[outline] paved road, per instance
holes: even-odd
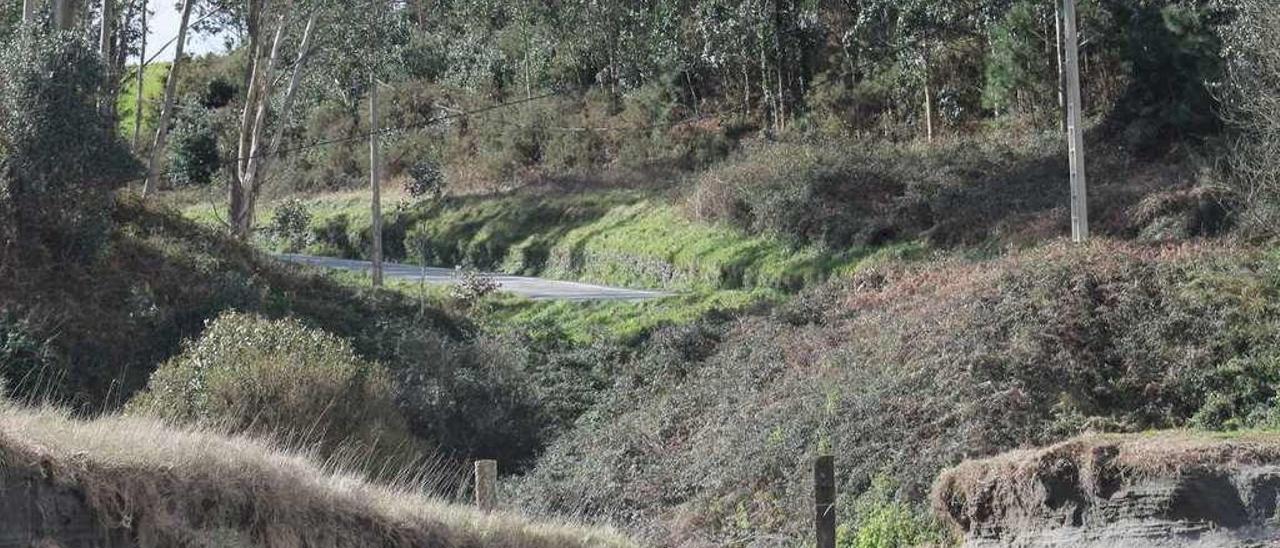
[[[495,274],[490,275],[501,285],[500,290],[537,300],[592,301],[632,301],[668,297],[669,293],[618,288],[579,283]],[[384,262],[384,275],[386,279],[397,279],[415,281],[423,280],[432,284],[449,284],[454,282],[454,270],[445,268],[429,267]],[[277,256],[287,261],[338,270],[357,272],[368,272],[371,268],[371,262],[281,253]]]

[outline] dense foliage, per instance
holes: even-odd
[[[318,448],[326,457],[368,460],[369,468],[407,466],[424,450],[413,441],[393,400],[393,387],[383,367],[358,358],[349,342],[322,331],[307,328],[295,320],[274,321],[237,313],[225,313],[209,323],[199,339],[188,344],[183,353],[160,366],[152,376],[146,391],[129,403],[130,410],[176,422],[203,424],[238,432],[250,432],[276,437],[288,445]]]
[[[909,525],[937,471],[963,458],[1058,440],[1087,429],[1127,431],[1199,425],[1215,428],[1268,427],[1274,423],[1276,327],[1280,319],[1275,258],[1228,247],[1186,245],[1158,248],[1099,243],[1082,249],[1057,245],[992,261],[950,260],[876,267],[845,281],[811,291],[772,312],[669,329],[656,334],[634,358],[616,366],[616,382],[518,485],[521,506],[602,514],[627,523],[656,543],[667,545],[721,545],[745,537],[801,541],[808,531],[810,458],[825,452],[836,455],[842,522],[869,529],[849,537],[926,538],[928,528]],[[854,503],[869,488],[872,502]],[[884,499],[885,481],[895,495]]]
[[[98,252],[104,241],[111,192],[137,173],[137,165],[109,123],[102,117],[96,103],[103,70],[89,46],[72,35],[23,31],[0,44],[0,259],[15,243],[30,249],[45,243],[49,252],[86,258]]]

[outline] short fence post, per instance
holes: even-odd
[[[817,548],[835,548],[836,544],[835,480],[834,465],[834,460],[832,456],[821,456],[814,461],[814,469],[815,520],[817,543]]]
[[[479,460],[474,463],[475,473],[475,502],[478,508],[483,511],[492,511],[496,506],[497,460]]]

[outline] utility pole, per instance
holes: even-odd
[[[382,246],[382,221],[380,197],[381,167],[381,160],[379,148],[378,97],[378,82],[376,77],[371,74],[370,83],[370,169],[372,229],[371,239],[372,285],[381,288],[383,281]]]
[[[1076,0],[1063,0],[1063,31],[1067,84],[1067,127],[1070,161],[1072,233],[1073,241],[1081,243],[1089,239],[1086,168],[1083,136],[1079,60]]]

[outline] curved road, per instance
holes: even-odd
[[[500,290],[536,300],[591,301],[633,301],[653,299],[672,295],[664,292],[636,290],[570,282],[496,274],[488,274],[501,285]],[[424,282],[434,284],[450,284],[455,282],[455,270],[436,267],[425,267],[387,262],[383,264],[384,277],[389,280],[394,279]],[[371,262],[292,254],[279,254],[279,258],[290,262],[352,272],[370,272]]]

